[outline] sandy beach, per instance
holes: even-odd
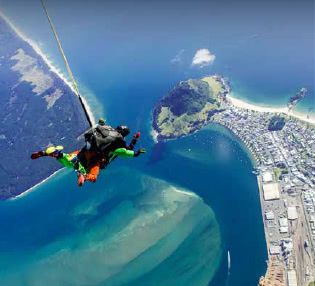
[[[291,116],[302,121],[310,123],[315,125],[315,116],[313,115],[310,116],[306,114],[304,114],[300,112],[289,110],[287,106],[281,107],[275,107],[261,106],[247,102],[243,100],[233,97],[233,95],[228,95],[228,99],[231,103],[234,106],[242,109],[246,109],[261,112],[277,113],[281,113],[287,115],[287,116]]]

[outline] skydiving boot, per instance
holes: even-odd
[[[65,149],[62,147],[64,146],[60,146],[60,145],[58,146],[52,146],[48,147],[45,151],[46,156],[54,157],[58,158],[60,156],[61,150]]]
[[[63,149],[63,146],[51,146],[44,150],[43,152],[43,150],[36,152],[32,153],[31,155],[31,159],[34,159],[32,160],[45,156],[58,157]]]
[[[45,156],[45,151],[37,151],[39,152],[35,152],[31,154],[31,158],[32,160]]]

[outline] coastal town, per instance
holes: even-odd
[[[213,75],[197,80],[188,80],[180,83],[164,98],[157,105],[153,114],[153,126],[157,140],[165,140],[185,136],[194,132],[211,123],[216,123],[224,126],[233,132],[246,145],[253,160],[254,168],[253,172],[257,177],[268,256],[266,275],[260,279],[259,286],[308,286],[315,281],[315,121],[313,117],[297,112],[293,109],[294,105],[304,97],[307,91],[304,87],[295,95],[291,97],[287,106],[283,107],[268,107],[251,104],[236,98],[231,91],[230,85],[227,79],[219,75]]]
[[[311,124],[281,113],[277,114],[273,112],[261,112],[235,105],[226,96],[225,101],[225,111],[214,115],[210,120],[225,126],[238,136],[250,150],[256,164],[254,172],[257,176],[260,193],[261,206],[268,252],[268,267],[266,275],[260,279],[259,285],[307,286],[315,280],[315,126]],[[276,129],[270,128],[270,122],[276,117],[285,119],[283,124]]]

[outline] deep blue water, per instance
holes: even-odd
[[[314,0],[294,1],[230,1],[179,1],[104,1],[94,0],[87,3],[83,1],[67,1],[55,0],[46,2],[53,17],[69,59],[78,78],[82,79],[82,83],[95,93],[107,96],[106,92],[117,85],[117,81],[124,81],[126,88],[133,84],[138,85],[139,76],[145,82],[164,86],[164,93],[179,80],[217,72],[230,78],[235,95],[250,101],[271,105],[284,105],[290,96],[304,86],[309,89],[308,97],[299,104],[298,109],[307,110],[315,106],[314,79]],[[38,1],[32,0],[25,4],[21,0],[9,1],[1,0],[0,6],[29,36],[41,45],[58,65],[63,68],[56,46]],[[207,48],[217,57],[212,65],[203,69],[191,68],[190,64],[194,53],[201,48]],[[169,62],[183,49],[180,63],[173,65]]]
[[[83,92],[91,104],[96,116],[105,115],[110,124],[127,123],[133,131],[142,130],[141,145],[149,150],[145,156],[132,160],[118,160],[102,175],[97,183],[80,189],[76,187],[74,173],[62,172],[34,192],[17,201],[1,202],[0,207],[0,283],[39,285],[45,281],[46,285],[158,285],[206,285],[210,279],[210,286],[231,285],[256,285],[259,277],[265,270],[266,251],[256,178],[252,173],[252,163],[243,147],[229,131],[215,125],[186,138],[155,145],[150,134],[150,113],[155,103],[179,80],[218,72],[230,77],[235,94],[251,101],[276,105],[285,103],[289,96],[304,85],[310,89],[309,97],[298,106],[304,110],[314,106],[314,85],[313,0],[295,4],[279,1],[275,3],[242,2],[235,4],[225,1],[199,1],[193,4],[189,2],[95,1],[81,2],[48,1],[48,6],[54,19],[69,60]],[[31,38],[37,42],[57,66],[65,70],[40,7],[36,1],[6,3],[0,0],[0,5],[17,25]],[[198,70],[190,66],[193,55],[198,48],[208,48],[217,56],[214,65]],[[175,65],[170,62],[182,48],[182,61]],[[231,254],[231,275],[227,276],[227,249]],[[196,196],[179,192],[176,189],[193,192]]]

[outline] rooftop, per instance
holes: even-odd
[[[263,188],[264,198],[266,201],[271,200],[279,199],[280,197],[280,188],[278,183],[266,183],[268,184],[263,184]]]

